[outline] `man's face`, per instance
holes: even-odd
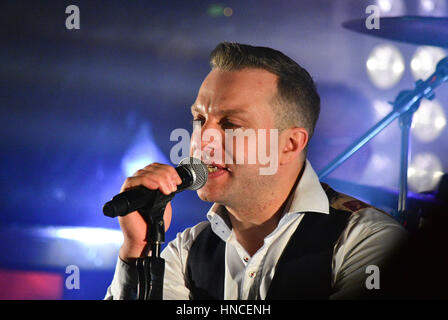
[[[231,72],[214,69],[208,75],[200,87],[197,98],[192,107],[193,119],[201,123],[201,130],[193,132],[190,153],[197,156],[197,152],[201,150],[201,158],[207,164],[213,164],[217,167],[209,171],[209,177],[206,185],[197,192],[202,200],[219,203],[225,205],[237,205],[242,201],[247,201],[249,197],[260,196],[265,190],[269,190],[269,182],[275,175],[260,175],[260,167],[267,167],[266,163],[260,164],[258,155],[260,152],[269,157],[270,153],[278,153],[278,141],[272,142],[270,136],[275,128],[275,118],[270,102],[277,92],[277,76],[262,69],[246,69]],[[265,139],[266,143],[259,145],[260,133],[259,129],[266,129]],[[249,132],[254,133],[251,138],[244,138],[244,143],[237,143],[238,136],[243,136]],[[233,130],[234,136],[229,140],[229,130]],[[256,152],[256,161],[251,160]]]

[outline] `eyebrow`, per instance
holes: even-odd
[[[238,114],[246,114],[247,112],[247,111],[243,109],[238,109],[235,108],[231,109],[222,109],[215,113],[221,115]],[[200,112],[196,105],[192,105],[191,108],[191,112]]]

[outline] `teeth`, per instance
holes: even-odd
[[[208,172],[212,173],[217,171],[219,169],[215,166],[207,166]]]

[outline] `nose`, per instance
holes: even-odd
[[[222,153],[223,147],[223,141],[224,133],[220,127],[210,121],[206,121],[202,126],[203,127],[199,126],[193,129],[192,144],[192,148],[193,156],[197,156],[200,155],[202,159],[211,157],[215,157],[215,153]],[[219,161],[223,161],[220,158]]]

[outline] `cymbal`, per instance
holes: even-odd
[[[359,19],[347,21],[342,24],[343,27],[350,30],[361,33],[386,39],[398,41],[412,44],[433,46],[444,47],[448,47],[448,18],[442,17],[399,16],[401,17],[388,17],[380,18],[380,22],[379,29],[368,29],[366,26],[366,19]]]

